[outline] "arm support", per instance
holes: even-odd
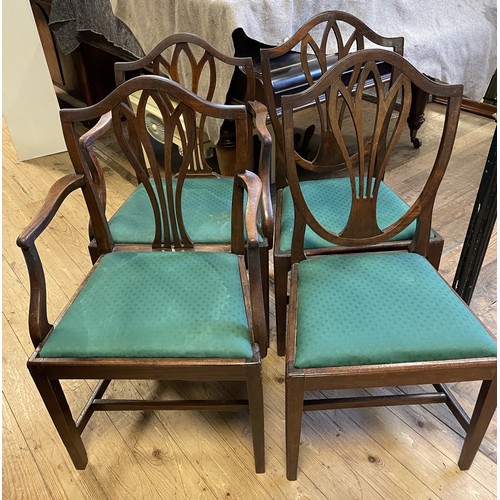
[[[22,249],[28,270],[30,283],[29,328],[31,338],[35,348],[44,339],[52,327],[47,318],[46,293],[46,283],[42,264],[34,242],[52,220],[63,201],[73,191],[84,186],[85,180],[84,175],[70,174],[56,181],[51,188],[43,205],[32,221],[17,239],[17,245]]]
[[[263,232],[268,240],[269,246],[271,249],[273,244],[274,220],[271,193],[271,166],[272,138],[266,124],[268,112],[266,107],[261,103],[257,101],[248,101],[248,108],[253,116],[255,130],[261,142],[261,146],[259,162],[259,175],[262,182],[262,217],[263,219],[262,224]]]
[[[93,146],[94,142],[103,136],[106,132],[112,128],[112,116],[110,111],[100,117],[97,123],[89,130],[80,137],[79,141],[82,146],[87,149]]]
[[[251,172],[247,171],[237,175],[235,179],[234,205],[232,209],[239,208],[241,215],[243,203],[243,190],[247,191],[247,200],[245,212],[245,225],[247,233],[246,251],[249,280],[250,298],[252,314],[252,323],[254,335],[256,340],[259,345],[262,357],[266,357],[268,340],[267,335],[267,327],[262,286],[262,279],[260,263],[260,259],[259,236],[256,221],[261,198],[262,186],[260,178]],[[239,231],[239,240],[243,235],[243,231]]]
[[[106,204],[106,187],[104,173],[94,150],[94,143],[113,127],[112,116],[111,110],[109,111],[100,117],[100,118],[96,124],[79,138],[79,144],[88,156],[90,171],[100,199],[105,210]],[[89,234],[91,241],[94,237],[92,226],[90,222],[89,227]]]

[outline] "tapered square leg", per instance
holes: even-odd
[[[479,448],[496,408],[496,400],[497,384],[496,380],[485,380],[482,384],[467,433],[458,463],[460,469],[465,470],[469,469]]]
[[[298,460],[300,441],[303,408],[304,392],[304,381],[302,377],[295,378],[293,377],[287,377],[285,382],[286,384],[286,406],[285,411],[286,433],[286,458],[287,480],[297,480]]]
[[[260,247],[260,255],[261,271],[262,287],[266,319],[266,323],[268,335],[268,348],[269,346],[270,309],[269,290],[269,251],[267,247]]]
[[[82,470],[86,467],[88,460],[85,448],[79,432],[77,428],[59,380],[50,380],[42,375],[36,374],[32,372],[32,376],[47,409],[58,432],[73,462],[76,469]]]
[[[255,468],[257,473],[261,473],[265,472],[265,445],[264,422],[264,414],[263,393],[261,371],[261,364],[250,367],[249,371],[247,383],[250,416],[251,420],[252,434],[254,452]]]

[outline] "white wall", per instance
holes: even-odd
[[[30,6],[28,0],[3,0],[2,28],[3,32],[2,51],[2,110],[20,160],[24,160],[66,150],[58,113],[59,108]]]

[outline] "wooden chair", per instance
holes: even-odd
[[[178,33],[165,38],[145,56],[135,61],[115,63],[115,78],[117,86],[130,78],[142,74],[154,74],[174,80],[208,101],[232,104],[239,104],[255,101],[255,77],[252,60],[248,57],[232,57],[222,53],[199,36],[188,33]],[[214,167],[223,175],[234,175],[234,131],[229,123],[212,123],[208,128],[206,122],[200,122],[198,130],[198,152],[191,166],[192,173],[213,174]],[[231,85],[238,88],[237,97],[232,96],[232,92],[226,92],[221,86],[219,75],[223,70],[233,72],[235,80]],[[209,135],[216,135],[220,132],[220,138],[215,145],[216,151],[216,161],[207,160],[206,155],[210,142]],[[254,134],[250,123],[249,124],[249,138]],[[155,136],[154,131],[150,130],[151,136]],[[244,74],[238,69],[243,68]]]
[[[287,278],[291,264],[291,234],[294,222],[293,204],[287,181],[283,156],[283,125],[280,121],[282,96],[298,93],[308,88],[339,60],[346,56],[350,51],[364,49],[366,45],[386,47],[399,54],[403,55],[403,37],[389,38],[378,35],[357,18],[344,12],[328,11],[309,19],[285,44],[275,48],[261,49],[261,73],[266,102],[275,137],[277,202],[276,202],[275,240],[273,250],[277,341],[278,355],[285,355],[286,311],[288,300]],[[328,176],[345,176],[345,167],[334,137],[331,133],[330,126],[324,119],[322,110],[324,98],[320,96],[318,101],[305,102],[297,111],[306,117],[294,123],[296,138],[297,162],[303,169],[301,173],[308,173],[307,184],[311,190],[329,189],[324,184],[322,164],[338,164]],[[429,260],[438,268],[444,242],[436,232],[432,239]],[[384,206],[387,216],[400,210],[401,200],[395,193],[388,192],[389,198]],[[306,237],[305,248],[312,253],[319,248],[333,246],[325,241]],[[384,83],[391,80],[391,68],[380,63],[380,72]],[[412,235],[407,232],[394,236],[398,246],[404,239],[408,245]],[[348,206],[340,206],[338,216],[342,218],[348,215]],[[290,80],[293,72],[293,86],[289,83],[283,88],[279,85],[282,80]],[[368,79],[364,84],[366,89],[374,86],[374,82]],[[341,76],[346,82],[350,76],[346,74]],[[303,122],[309,126],[304,131]],[[347,191],[344,196],[351,197]]]
[[[261,359],[267,352],[267,333],[261,284],[257,214],[261,199],[261,181],[255,174],[244,170],[246,165],[248,110],[243,106],[216,105],[199,97],[172,81],[154,76],[142,76],[124,83],[101,102],[89,108],[62,110],[61,117],[65,139],[76,172],[55,182],[39,212],[17,241],[25,256],[30,278],[31,294],[29,313],[29,330],[35,349],[28,361],[28,368],[76,468],[85,469],[87,458],[81,435],[93,412],[125,410],[205,410],[250,412],[256,471],[264,472],[264,439]],[[234,121],[237,145],[236,164],[239,173],[230,180],[233,189],[230,251],[210,250],[193,242],[185,223],[191,215],[187,204],[194,201],[184,196],[189,161],[196,153],[196,122],[200,114]],[[88,277],[54,323],[48,322],[44,273],[35,242],[53,218],[64,199],[76,189],[81,189],[89,211],[99,256]],[[86,143],[95,131],[80,134],[79,122],[94,120],[105,114],[111,115],[114,137],[144,187],[154,223],[153,241],[150,245],[122,246],[114,241],[104,211],[97,169]],[[123,400],[103,397],[111,379],[148,379],[168,381],[241,381],[246,385],[248,396],[242,399],[212,401],[198,400]],[[85,379],[100,380],[76,422],[72,417],[60,379]],[[145,125],[145,106],[151,98],[159,106],[164,124],[164,164],[158,165]],[[180,133],[184,154],[178,177],[171,173],[172,137],[174,133]],[[141,94],[136,111],[130,106],[129,96],[139,90]]]
[[[219,80],[218,76],[222,68],[245,68],[246,77],[239,73],[238,88],[243,89],[241,97],[249,109],[247,128],[248,161],[243,168],[253,169],[253,135],[255,130],[260,140],[260,152],[258,171],[263,187],[259,216],[260,248],[266,312],[269,308],[269,250],[272,246],[274,223],[270,187],[270,173],[271,137],[265,125],[266,113],[264,106],[254,100],[255,92],[255,79],[251,58],[237,58],[224,55],[198,36],[180,32],[161,41],[149,54],[136,61],[115,63],[115,74],[117,86],[132,77],[142,74],[156,74],[180,83],[191,91],[209,101],[217,102]],[[193,243],[206,243],[229,246],[231,241],[231,220],[232,178],[237,172],[235,160],[236,149],[234,125],[233,121],[201,116],[196,132],[196,148],[188,166],[188,177],[183,187],[184,196],[198,199],[198,204],[190,204],[191,215],[185,223]],[[116,244],[152,244],[154,222],[143,185],[138,177],[138,186],[131,196],[109,220],[109,228]],[[163,125],[159,111],[154,103],[148,102],[146,113],[147,127],[160,162],[163,149],[161,136]],[[211,149],[208,133],[218,133],[221,127],[220,138],[217,144],[215,158],[206,158],[207,149]],[[112,124],[108,121],[99,132],[86,140],[86,147],[94,158],[93,144]],[[104,175],[98,161],[94,161],[99,172],[99,188],[105,209],[106,189]],[[100,254],[91,233],[90,253],[94,262]],[[177,133],[173,139],[175,152],[179,151],[183,154],[180,137]],[[136,106],[137,96],[131,95],[131,103]],[[183,159],[182,155],[177,157],[178,163]],[[231,99],[231,104],[239,103]]]
[[[287,176],[293,199],[295,217],[291,248],[291,290],[286,345],[286,446],[288,479],[296,480],[302,411],[445,402],[465,431],[465,440],[458,464],[462,470],[470,467],[496,407],[496,344],[493,337],[429,262],[431,217],[436,194],[450,158],[458,124],[462,94],[462,85],[444,85],[430,81],[399,55],[379,48],[352,53],[345,57],[306,92],[282,98],[283,125]],[[325,98],[326,118],[347,167],[348,216],[333,224],[324,216],[325,208],[315,203],[315,198],[326,194],[309,190],[299,180],[293,133],[296,108],[321,97]],[[390,157],[400,138],[410,106],[412,85],[444,99],[447,108],[440,142],[434,159],[427,154],[421,158],[421,176],[412,179],[415,195],[409,206],[391,220],[383,220],[379,207],[387,198],[386,182],[390,175]],[[474,411],[470,419],[445,383],[482,380]],[[313,256],[304,243],[309,231],[316,237],[359,251],[343,254],[319,251]],[[367,251],[375,249],[414,224],[411,247],[397,251]],[[369,389],[432,384],[436,391],[405,394],[393,388],[385,395]],[[334,211],[339,200],[338,179],[332,179],[328,201],[329,210]],[[373,79],[375,104],[366,103],[361,96],[366,79]],[[379,67],[382,61],[393,68],[391,83],[384,87]],[[362,396],[353,392],[311,396],[310,391],[356,390],[364,389]],[[345,112],[345,120],[340,127],[338,115]],[[327,173],[336,167],[326,165],[321,168]],[[347,71],[351,76],[346,83],[343,78]]]

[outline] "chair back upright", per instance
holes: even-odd
[[[431,219],[434,200],[450,158],[458,124],[463,89],[462,85],[445,85],[434,82],[423,75],[400,55],[383,49],[368,49],[347,55],[305,92],[282,98],[282,111],[287,179],[292,193],[295,213],[292,246],[292,263],[304,259],[304,231],[307,226],[324,239],[334,244],[349,247],[369,247],[389,240],[416,221],[416,229],[410,249],[426,257],[431,229]],[[384,227],[380,227],[377,217],[377,208],[386,184],[384,178],[391,169],[399,167],[391,164],[391,156],[398,144],[410,110],[412,85],[446,100],[446,114],[442,129],[440,143],[434,158],[429,151],[424,157],[414,160],[422,163],[421,171],[426,178],[420,182],[421,190],[415,184],[413,200],[403,200],[409,205],[405,213]],[[294,142],[294,122],[297,116],[296,109],[309,102],[323,100],[324,120],[345,165],[351,194],[349,215],[341,231],[322,226],[321,218],[311,212],[299,181],[298,166],[303,169],[328,175],[335,171],[338,159],[333,156],[321,165],[301,157]],[[373,81],[373,90],[368,101],[363,94],[368,80]],[[393,78],[385,82],[380,69],[389,67]],[[335,210],[335,196],[332,196],[331,210]],[[404,175],[404,169],[399,168],[399,176]],[[348,73],[349,79],[343,78]]]

